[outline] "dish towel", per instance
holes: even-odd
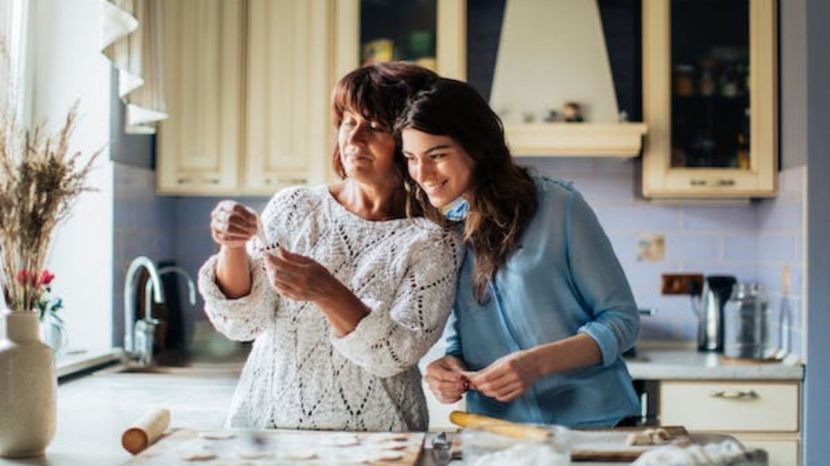
[[[739,465],[766,466],[765,454],[759,461],[753,458],[758,455],[752,455],[739,443],[733,440],[726,440],[722,442],[704,445],[694,445],[683,447],[671,445],[660,447],[650,450],[642,454],[631,466],[735,466]]]

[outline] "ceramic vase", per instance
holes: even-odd
[[[57,383],[54,363],[51,348],[40,340],[39,324],[36,312],[6,312],[5,316],[7,337],[0,342],[0,456],[10,458],[41,456],[52,439],[56,428],[56,403]]]

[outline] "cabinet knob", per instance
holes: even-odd
[[[710,397],[714,398],[731,399],[755,399],[760,396],[753,390],[718,390],[710,392]]]

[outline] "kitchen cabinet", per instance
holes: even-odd
[[[164,83],[170,118],[162,123],[159,134],[157,188],[160,193],[183,195],[271,195],[283,186],[322,183],[328,175],[332,133],[329,127],[329,101],[334,77],[332,73],[332,45],[335,4],[334,0],[312,0],[301,2],[290,0],[185,0],[163,3],[165,48],[164,55],[165,78]]]
[[[683,425],[687,430],[730,434],[749,447],[762,448],[768,452],[770,465],[800,465],[801,387],[799,381],[710,381],[665,380],[659,383],[659,416],[661,425]]]
[[[172,194],[215,194],[232,192],[238,189],[238,157],[241,152],[243,84],[244,4],[242,0],[182,0],[161,3],[165,43],[163,50],[163,82],[169,119],[161,123],[158,136],[157,186],[158,192]]]
[[[339,0],[336,4],[336,33],[335,74],[338,78],[364,63],[396,59],[412,61],[432,69],[443,76],[462,80],[466,79],[466,0],[439,0],[384,2],[365,0]]]
[[[299,2],[294,0],[248,0],[247,39],[244,148],[242,190],[249,194],[271,195],[280,188],[291,185],[318,184],[325,181],[328,171],[332,137],[329,114],[330,95],[334,82],[331,63],[334,10],[334,2],[327,0],[312,0]]]
[[[777,2],[773,0],[642,0],[643,53],[643,112],[649,131],[643,151],[643,194],[647,197],[676,198],[740,198],[774,196],[777,188],[778,135],[777,122]]]

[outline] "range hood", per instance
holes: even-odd
[[[614,85],[597,1],[573,0],[506,0],[504,17],[490,100],[491,107],[502,117],[512,153],[518,156],[598,156],[633,157],[639,155],[646,128],[644,123],[620,123]],[[553,110],[560,112],[565,102],[576,102],[580,105],[585,122],[574,123],[541,121]]]

